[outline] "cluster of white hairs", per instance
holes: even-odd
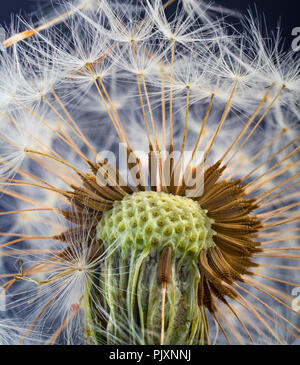
[[[38,16],[39,24],[18,18],[7,32],[7,39],[0,47],[0,286],[0,295],[5,295],[6,308],[0,311],[0,343],[83,343],[90,328],[86,323],[90,318],[91,284],[101,261],[111,252],[91,252],[89,222],[94,217],[84,216],[87,224],[80,237],[72,231],[72,225],[57,215],[70,204],[60,193],[79,183],[78,171],[88,172],[90,167],[87,161],[95,161],[97,154],[106,151],[116,152],[119,142],[130,144],[134,151],[148,151],[149,144],[158,145],[164,150],[184,148],[192,151],[195,145],[205,152],[205,162],[208,166],[221,159],[226,163],[225,178],[240,178],[247,186],[247,194],[261,197],[257,215],[268,222],[270,229],[258,235],[267,250],[256,257],[259,267],[252,290],[242,292],[246,299],[257,303],[251,320],[242,304],[237,307],[255,342],[299,343],[297,311],[291,309],[291,291],[299,277],[299,195],[300,63],[296,53],[282,50],[279,35],[264,35],[263,23],[251,15],[245,17],[201,0],[162,1],[68,0],[53,3],[51,10],[45,8]],[[65,252],[66,242],[52,239],[68,227],[69,242],[80,242],[57,259],[57,252]],[[216,330],[212,320],[211,335],[217,344],[226,342],[226,338]],[[126,343],[127,323],[119,323],[121,337],[115,342]],[[231,337],[238,342],[250,341],[232,330]],[[233,16],[237,28],[230,24]]]

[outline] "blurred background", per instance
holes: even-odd
[[[285,39],[285,49],[287,50],[291,49],[291,44],[294,37],[292,34],[292,30],[297,27],[300,27],[300,0],[262,0],[258,1],[252,0],[214,0],[215,3],[231,9],[235,9],[245,14],[250,8],[254,13],[256,8],[259,15],[264,15],[269,30],[273,30],[275,31],[279,24],[282,32],[282,38]],[[10,22],[13,14],[25,15],[30,13],[37,9],[38,4],[45,5],[51,4],[51,0],[0,0],[0,25],[8,25]]]

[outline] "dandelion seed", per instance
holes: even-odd
[[[0,271],[0,305],[5,300],[5,310],[0,313],[0,343],[20,343],[71,344],[176,344],[192,345],[236,343],[300,343],[299,314],[293,305],[292,289],[299,286],[299,138],[299,103],[297,98],[300,88],[299,59],[282,51],[277,36],[272,44],[264,38],[260,25],[251,14],[245,21],[242,16],[243,33],[226,26],[221,14],[237,15],[229,10],[190,0],[176,1],[177,9],[170,19],[165,10],[174,0],[164,3],[159,0],[122,3],[98,1],[67,1],[40,16],[41,22],[35,26],[19,21],[7,40],[2,40],[0,72],[0,190],[1,194]],[[106,157],[119,153],[113,162]]]

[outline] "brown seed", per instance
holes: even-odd
[[[169,246],[164,248],[160,257],[158,268],[158,276],[160,284],[164,283],[168,283],[170,279],[171,269],[171,268],[172,248]]]

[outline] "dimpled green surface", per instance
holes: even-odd
[[[143,248],[149,246],[153,247],[159,245],[161,249],[168,244],[174,249],[176,249],[193,252],[196,256],[201,250],[214,246],[213,238],[213,232],[211,228],[212,220],[206,216],[206,211],[201,209],[199,204],[188,198],[173,195],[160,192],[139,192],[127,196],[121,201],[115,201],[113,208],[109,211],[105,212],[101,220],[98,225],[98,239],[103,240],[107,244],[112,244],[117,241],[121,246],[128,245]]]
[[[212,221],[201,208],[198,203],[190,199],[161,192],[139,192],[127,196],[121,201],[116,201],[112,209],[104,213],[97,227],[97,238],[103,242],[105,252],[105,256],[99,272],[99,277],[95,284],[102,295],[101,307],[106,314],[107,321],[100,321],[101,332],[95,333],[96,343],[117,344],[139,344],[160,345],[160,340],[162,303],[161,298],[161,286],[158,276],[158,268],[161,255],[165,246],[172,246],[171,271],[167,289],[165,305],[165,344],[174,345],[203,344],[205,336],[204,324],[207,320],[200,310],[198,304],[198,287],[201,275],[198,267],[200,252],[214,246],[213,237],[213,232],[211,228]]]

